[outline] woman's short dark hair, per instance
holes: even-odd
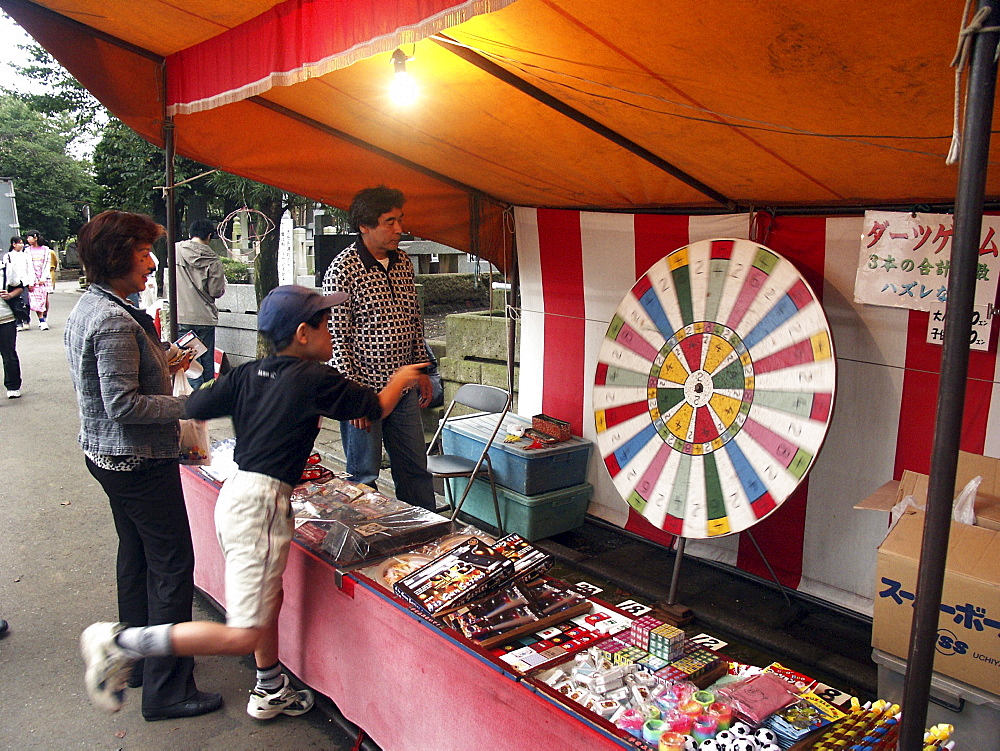
[[[24,242],[23,238],[19,235],[15,235],[10,238],[9,250],[13,250],[15,243],[22,243]]]
[[[395,209],[401,209],[405,202],[405,197],[401,190],[381,186],[363,189],[354,196],[348,214],[350,224],[355,231],[359,231],[362,226],[372,228],[377,227],[381,216]]]
[[[36,236],[38,246],[47,245],[47,242],[40,232],[40,231],[32,229],[25,232],[24,235],[25,238],[32,236]]]
[[[88,280],[103,284],[126,275],[132,268],[134,250],[138,245],[151,244],[166,233],[164,228],[146,215],[120,211],[109,210],[99,214],[82,227],[78,235],[77,250]]]

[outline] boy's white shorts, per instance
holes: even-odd
[[[290,514],[291,485],[266,475],[238,470],[223,484],[215,510],[215,522],[218,539],[225,557],[225,590],[227,625],[238,628],[262,627],[274,616],[282,590],[282,578],[293,533],[294,521]]]

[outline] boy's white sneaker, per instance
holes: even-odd
[[[85,683],[88,694],[93,704],[99,708],[109,712],[116,712],[121,708],[123,701],[123,693],[134,662],[116,642],[116,635],[126,627],[121,623],[99,622],[87,627],[82,633],[80,639],[80,649],[86,665]]]
[[[20,398],[21,394],[20,389],[14,389],[12,390],[7,390],[6,393],[8,399]]]
[[[268,693],[262,689],[255,688],[251,691],[247,709],[248,714],[255,719],[270,719],[280,714],[285,714],[291,716],[299,716],[309,711],[314,706],[314,696],[312,691],[305,689],[297,691],[291,687],[287,675],[282,674],[282,687],[273,693]]]
[[[39,330],[49,330],[49,326],[46,321],[41,321],[39,324]]]

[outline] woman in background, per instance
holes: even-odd
[[[4,374],[4,383],[7,399],[13,399],[21,396],[21,372],[19,360],[16,351],[17,323],[14,312],[8,301],[18,297],[25,293],[23,283],[11,261],[11,253],[4,255],[0,269],[0,278],[3,282],[0,286],[0,359],[2,359]]]
[[[29,300],[31,310],[35,311],[38,318],[40,330],[48,330],[47,315],[49,307],[49,294],[54,291],[54,280],[52,276],[52,259],[53,253],[37,230],[31,230],[26,233],[25,237],[29,246],[29,254],[35,279],[34,284],[29,287]]]
[[[35,279],[29,254],[24,249],[24,241],[20,236],[16,235],[10,238],[9,250],[5,257],[4,261],[9,264],[17,278],[21,281],[24,287],[23,297],[27,303],[28,297],[27,288],[32,285]],[[30,312],[25,305],[26,314],[22,315],[15,311],[18,330],[30,330]]]

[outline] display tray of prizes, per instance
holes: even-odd
[[[429,616],[437,616],[461,606],[490,592],[501,588],[513,579],[515,571],[514,562],[478,538],[473,537],[419,569],[397,581],[392,587],[395,594]]]
[[[464,527],[463,529],[450,533],[445,536],[403,553],[398,553],[368,568],[360,569],[361,572],[391,591],[396,582],[475,536],[490,545],[494,545],[495,539],[472,527]]]
[[[521,635],[490,648],[492,655],[515,672],[524,675],[533,674],[565,661],[568,657],[609,636],[628,630],[632,620],[630,616],[615,610],[598,601],[590,600],[589,611],[565,620]]]
[[[291,500],[296,523],[295,538],[299,543],[330,560],[335,565],[352,565],[409,550],[421,544],[440,537],[451,531],[451,522],[443,516],[385,496],[365,486],[359,486],[337,477],[332,477],[323,483],[307,483],[297,486],[293,491]]]
[[[458,631],[481,647],[488,648],[509,642],[524,634],[566,621],[573,617],[590,611],[592,606],[586,598],[554,581],[535,579],[505,587],[494,595],[479,599],[443,616],[442,622]]]

